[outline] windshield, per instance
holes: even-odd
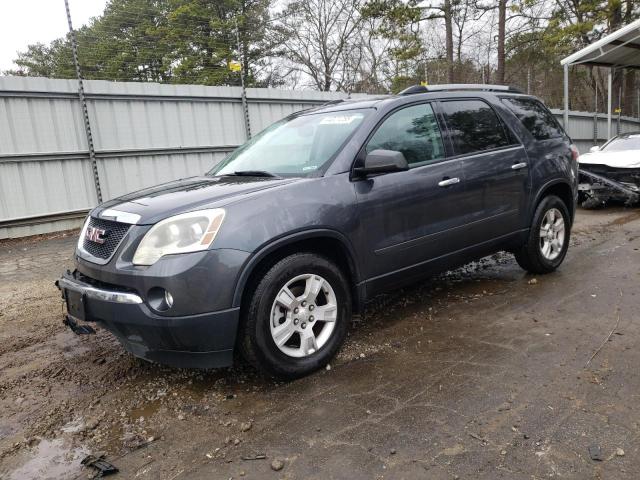
[[[616,137],[602,147],[602,150],[609,152],[631,150],[640,150],[640,134],[632,134],[628,135]]]
[[[335,155],[346,141],[356,130],[371,109],[361,109],[304,115],[276,122],[230,154],[219,164],[210,171],[207,175],[233,175],[239,172],[252,173],[266,172],[279,176],[312,176],[322,169]]]

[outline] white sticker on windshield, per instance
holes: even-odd
[[[320,123],[322,125],[342,125],[349,124],[358,119],[362,118],[361,113],[356,115],[339,115],[327,117],[323,118]]]
[[[304,171],[317,170],[318,166],[314,166],[316,165],[312,166],[304,166],[302,170]]]

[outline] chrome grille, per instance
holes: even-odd
[[[104,230],[105,232],[102,236],[104,243],[100,243],[90,240],[85,237],[82,244],[84,250],[88,253],[95,257],[105,260],[109,259],[113,254],[125,235],[128,231],[131,225],[123,223],[91,217],[87,226]]]

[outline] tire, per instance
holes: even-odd
[[[329,259],[313,253],[297,253],[284,258],[273,265],[253,284],[255,288],[243,308],[239,340],[240,353],[253,366],[268,376],[284,379],[295,379],[309,374],[326,366],[343,344],[351,316],[351,298],[349,285],[342,271]],[[314,289],[319,290],[316,298],[311,291],[305,298],[308,291]],[[279,347],[276,343],[276,337],[282,342]],[[329,321],[319,320],[322,315]],[[283,293],[286,286],[290,293]]]
[[[556,270],[564,260],[569,245],[571,225],[569,210],[563,201],[555,195],[548,195],[539,203],[535,211],[526,244],[519,250],[515,252],[516,262],[525,270],[534,274],[543,274],[550,273]],[[553,212],[555,218],[562,216],[564,231],[560,248],[552,239],[557,234],[558,227],[554,227],[550,237],[542,237],[550,229],[543,227],[548,224]],[[553,244],[547,250],[546,246],[549,243]],[[555,226],[558,222],[553,222]]]

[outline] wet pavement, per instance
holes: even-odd
[[[534,277],[521,271],[509,254],[497,255],[377,299],[369,305],[366,317],[355,322],[346,345],[329,369],[289,384],[264,381],[246,366],[210,372],[175,370],[132,359],[107,333],[77,338],[60,325],[61,304],[51,283],[69,263],[74,238],[65,237],[0,244],[0,478],[88,478],[78,460],[87,452],[102,452],[122,471],[115,478],[169,479],[250,478],[448,479],[637,478],[640,471],[639,353],[640,211],[611,209],[579,212],[568,258],[557,273]]]

